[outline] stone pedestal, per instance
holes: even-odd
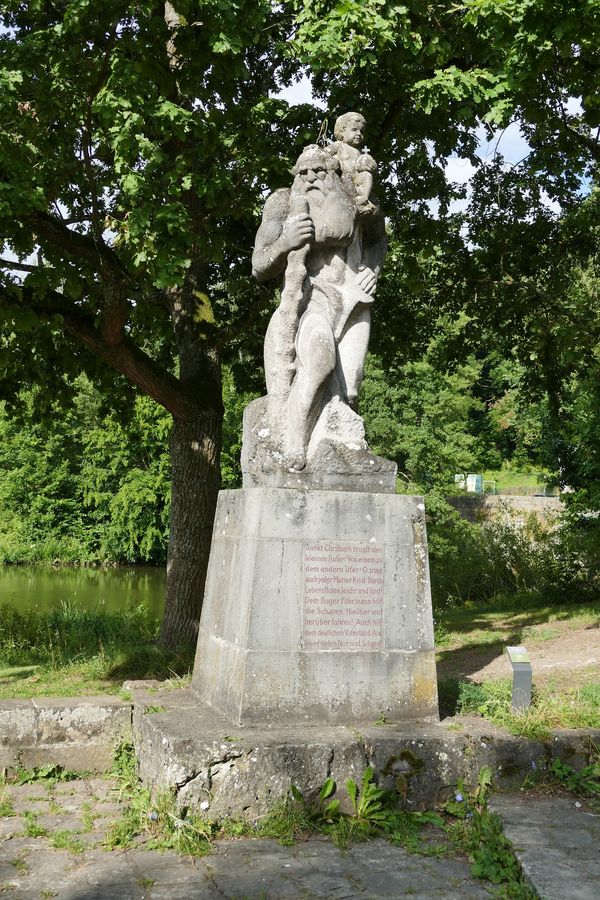
[[[235,724],[348,724],[374,722],[383,713],[390,721],[438,718],[437,689],[424,510],[422,498],[380,493],[299,490],[264,487],[221,492],[218,501],[192,687],[199,696]]]

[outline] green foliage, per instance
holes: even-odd
[[[448,827],[450,835],[456,843],[469,857],[471,864],[471,871],[474,876],[488,881],[495,885],[502,886],[504,896],[521,900],[534,900],[536,894],[526,883],[510,843],[503,834],[501,819],[487,809],[487,800],[492,783],[491,769],[484,767],[479,771],[477,787],[469,793],[460,781],[453,798],[446,803],[444,809],[453,818]]]
[[[13,802],[8,792],[6,785],[4,785],[1,790],[0,797],[0,817],[11,817],[16,815]]]
[[[309,807],[297,788],[293,788],[290,795],[279,801],[257,825],[257,834],[264,837],[270,837],[275,839],[285,846],[291,846],[299,838],[312,832],[314,828],[314,821]]]
[[[315,831],[330,836],[339,847],[345,848],[353,841],[363,841],[376,836],[384,836],[414,852],[428,852],[420,843],[420,831],[427,824],[441,826],[445,823],[437,813],[414,813],[398,808],[398,798],[394,791],[382,789],[375,782],[373,769],[368,767],[363,773],[360,785],[351,778],[345,782],[346,793],[351,806],[351,812],[345,812],[338,797],[332,798],[338,787],[332,778],[327,778],[313,799],[306,799],[296,787],[292,787],[291,794],[273,809],[259,824],[257,833],[266,836],[275,837],[283,843],[290,844],[301,836]]]
[[[223,366],[223,401],[225,409],[223,423],[223,448],[221,454],[221,476],[223,489],[229,489],[241,486],[242,482],[241,464],[240,460],[242,441],[242,418],[244,410],[248,403],[256,397],[258,393],[239,390],[231,367]]]
[[[365,419],[366,432],[373,451],[397,461],[401,478],[410,490],[416,485],[428,486],[453,484],[455,472],[472,471],[477,463],[476,439],[470,434],[470,417],[480,404],[472,393],[480,369],[474,359],[451,372],[445,371],[434,361],[439,344],[434,338],[423,357],[417,361],[407,361],[401,366],[385,366],[381,360],[373,356],[369,358],[361,399],[361,411]]]
[[[164,677],[187,672],[193,660],[192,652],[179,653],[159,649],[155,642],[159,623],[142,607],[111,613],[103,609],[95,610],[84,609],[72,602],[50,611],[28,610],[21,612],[10,606],[0,606],[0,666],[7,667],[0,678],[2,694],[11,696],[60,695],[87,692],[119,691],[124,678]],[[21,670],[20,666],[24,661],[37,663],[34,669]]]
[[[523,602],[574,603],[595,599],[600,581],[596,555],[597,542],[590,539],[588,530],[574,527],[568,520],[546,525],[533,515],[518,517],[507,508],[496,518],[480,523],[472,523],[463,519],[435,489],[426,496],[426,507],[431,520],[428,527],[432,589],[435,608],[441,611],[445,606],[472,603],[505,602],[521,597]]]
[[[0,231],[3,245],[0,281],[0,393],[10,409],[23,403],[22,385],[37,385],[31,409],[47,423],[77,394],[76,378],[84,372],[120,412],[83,430],[75,418],[59,435],[43,426],[18,438],[0,422],[0,559],[164,560],[170,472],[163,453],[168,419],[136,404],[136,428],[121,420],[127,392],[108,372],[111,366],[170,410],[192,407],[216,446],[219,442],[219,368],[222,358],[236,362],[238,395],[226,381],[224,484],[239,484],[239,415],[243,388],[253,389],[259,340],[273,299],[248,279],[251,247],[263,192],[289,183],[289,168],[298,150],[319,134],[321,112],[309,105],[290,106],[275,95],[307,71],[330,119],[347,108],[379,112],[368,133],[372,152],[380,163],[380,191],[389,221],[391,250],[373,314],[381,342],[363,402],[373,446],[398,460],[407,488],[447,488],[455,471],[535,460],[577,490],[571,502],[574,537],[562,545],[567,564],[577,561],[576,587],[597,590],[600,528],[587,511],[599,508],[598,195],[586,197],[600,157],[597,72],[598,20],[596,2],[466,0],[459,5],[432,0],[394,4],[382,0],[204,3],[181,0],[170,23],[154,4],[67,0],[59,5],[8,2],[0,14],[0,169]],[[485,578],[486,535],[473,552],[474,584],[463,585],[450,566],[446,596],[475,597],[526,584],[539,561],[528,559],[510,583],[508,562],[497,551],[491,578]],[[482,126],[487,139],[516,121],[532,150],[516,165],[507,165],[496,151],[484,161],[475,154]],[[453,214],[450,203],[466,191],[448,181],[446,161],[455,154],[476,168],[466,210]],[[435,525],[432,546],[439,561],[461,554],[460,528],[451,522],[449,535]],[[83,474],[75,460],[89,461]]]
[[[596,760],[592,763],[579,770],[575,770],[570,766],[559,759],[553,760],[547,770],[549,776],[568,790],[579,795],[596,799],[600,799],[600,760],[596,752]]]
[[[60,849],[65,849],[72,853],[77,854],[83,853],[86,845],[76,835],[76,833],[66,829],[62,829],[53,833],[50,837],[50,845],[55,848]]]
[[[460,714],[477,713],[492,720],[499,711],[504,712],[511,702],[512,694],[512,687],[510,679],[503,679],[495,681],[487,681],[482,683],[474,682],[459,682],[459,688],[457,710]]]
[[[28,769],[19,769],[16,774],[16,783],[21,785],[42,782],[50,786],[60,782],[71,781],[85,776],[85,772],[70,770],[64,768],[57,764],[46,764],[45,766]]]
[[[169,417],[147,397],[136,397],[126,420],[102,411],[102,398],[85,377],[77,380],[72,408],[63,409],[55,403],[50,417],[37,422],[34,416],[36,390],[23,393],[24,414],[19,420],[0,412],[0,509],[2,516],[0,531],[0,558],[7,562],[46,560],[79,561],[164,562],[168,531],[170,474],[167,446],[170,424]]]
[[[531,705],[525,711],[515,712],[512,708],[512,688],[510,679],[487,680],[481,683],[466,681],[441,684],[440,698],[458,714],[476,714],[513,733],[533,740],[546,738],[552,729],[600,728],[600,707],[598,703],[599,684],[595,683],[578,687],[538,688],[534,686]]]
[[[107,849],[126,848],[133,846],[136,838],[142,837],[146,849],[173,850],[186,856],[202,856],[211,852],[211,840],[215,827],[192,813],[179,814],[176,808],[174,795],[168,792],[158,794],[153,798],[150,792],[137,786],[131,794],[121,820],[113,824],[107,836],[105,844]]]
[[[114,823],[108,833],[105,843],[107,849],[124,849],[135,845],[138,837],[144,841],[146,849],[173,850],[190,857],[207,855],[211,850],[211,839],[218,829],[215,825],[192,813],[180,812],[176,808],[174,795],[170,792],[160,792],[153,797],[150,791],[142,787],[138,777],[134,749],[130,743],[125,742],[116,747],[114,763],[110,774],[117,778],[121,795],[127,798],[127,803],[120,820]]]
[[[38,817],[36,814],[30,811],[25,811],[23,815],[25,825],[24,830],[25,836],[35,838],[40,837],[44,837],[48,835],[48,830],[46,827],[38,825],[37,821]]]

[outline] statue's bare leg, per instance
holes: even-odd
[[[308,441],[308,424],[310,412],[320,387],[328,376],[335,369],[336,357],[335,339],[329,323],[322,313],[308,311],[302,319],[299,327],[297,343],[296,373],[288,400],[287,429],[284,456],[284,463],[289,468],[300,470],[305,466]]]
[[[370,311],[370,306],[360,305],[353,312],[346,323],[338,344],[338,375],[340,382],[346,393],[345,398],[352,409],[356,411],[358,394],[364,375],[364,364],[369,341],[371,316]]]

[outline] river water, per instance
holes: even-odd
[[[143,603],[154,616],[161,617],[163,608],[167,573],[162,568],[142,567],[95,568],[58,568],[43,566],[0,566],[0,604],[9,604],[22,611],[28,608],[46,610],[60,606],[63,601],[74,602],[88,609],[104,608],[109,611],[115,611]]]

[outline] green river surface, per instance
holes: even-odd
[[[0,566],[0,604],[8,604],[22,611],[31,608],[46,610],[60,606],[63,602],[72,602],[91,610],[102,608],[113,611],[144,604],[153,615],[160,618],[163,609],[166,580],[166,569],[149,567],[78,568],[39,566]]]

